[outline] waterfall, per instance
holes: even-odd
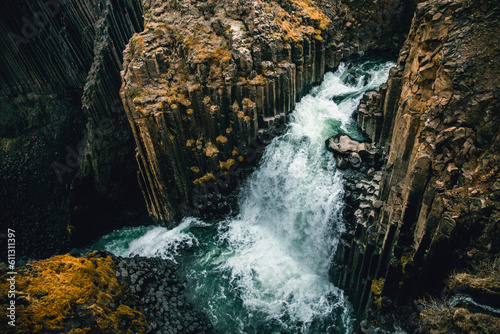
[[[202,221],[192,217],[184,219],[178,227],[172,230],[161,227],[129,228],[114,232],[101,240],[97,246],[123,256],[141,255],[175,259],[181,248],[193,248],[191,255],[183,258],[183,267],[188,279],[187,290],[193,302],[204,310],[221,333],[347,333],[351,332],[350,305],[341,291],[329,281],[328,270],[338,241],[344,230],[342,215],[343,182],[341,172],[336,170],[333,155],[325,150],[325,140],[341,131],[360,139],[352,115],[363,93],[378,86],[387,80],[389,70],[395,63],[384,61],[363,59],[354,65],[341,64],[336,72],[326,74],[323,82],[300,101],[292,114],[286,133],[274,139],[266,149],[259,166],[240,189],[238,212],[218,221]]]

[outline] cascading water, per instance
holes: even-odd
[[[343,231],[342,208],[343,183],[332,154],[326,151],[325,140],[339,132],[346,132],[355,137],[360,137],[351,116],[364,92],[374,88],[386,81],[392,62],[366,60],[350,68],[342,63],[337,71],[325,75],[324,82],[298,103],[291,117],[287,133],[274,139],[266,149],[260,165],[240,190],[239,212],[221,221],[203,222],[194,218],[186,218],[173,230],[157,227],[130,228],[115,232],[103,238],[94,248],[103,248],[122,256],[140,255],[149,257],[153,256],[173,259],[181,248],[197,245],[191,255],[183,257],[182,264],[188,279],[188,291],[193,299],[208,315],[220,333],[349,333],[351,329],[350,306],[342,291],[329,282],[328,269],[339,238]]]

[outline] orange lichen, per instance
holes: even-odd
[[[296,10],[292,15],[280,8],[277,9],[277,13],[274,20],[277,25],[283,29],[284,33],[283,40],[286,42],[290,41],[294,43],[297,43],[301,41],[305,35],[314,35],[312,34],[320,35],[322,31],[326,29],[331,22],[325,14],[319,10],[319,9],[312,1],[306,0],[291,0]],[[304,17],[311,18],[315,27],[305,26],[303,25]],[[316,39],[320,40],[317,36]]]
[[[119,302],[123,292],[115,276],[115,265],[111,257],[101,257],[77,258],[67,254],[33,263],[20,271],[16,281],[16,292],[18,301],[16,309],[17,317],[23,320],[18,322],[16,327],[19,332],[30,333],[62,332],[69,333],[89,333],[96,331],[90,327],[98,328],[103,332],[126,333],[145,333],[147,326],[144,315]],[[72,328],[73,323],[80,324],[77,328]],[[82,328],[82,323],[89,327]]]
[[[225,162],[222,162],[221,160],[220,164],[220,168],[223,169],[228,170],[236,163],[234,159],[229,159]]]
[[[218,142],[224,144],[228,142],[228,141],[227,137],[221,135],[217,137],[216,140]]]
[[[373,294],[378,296],[382,294],[383,289],[385,281],[382,277],[381,279],[378,279],[372,280],[371,289],[371,291]]]
[[[213,143],[209,142],[206,145],[205,150],[205,154],[207,157],[211,157],[219,153],[219,151],[215,145]]]
[[[208,173],[203,176],[194,180],[193,183],[193,184],[198,185],[202,185],[205,183],[215,179],[214,175],[212,173]]]
[[[263,85],[267,83],[267,79],[264,78],[263,75],[259,74],[253,79],[248,82],[252,85]]]

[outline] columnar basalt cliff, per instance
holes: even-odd
[[[2,228],[12,228],[18,232],[18,256],[48,256],[68,247],[76,241],[84,242],[99,230],[110,228],[119,212],[127,206],[132,209],[136,204],[123,205],[131,188],[138,188],[135,179],[136,167],[133,158],[133,141],[118,93],[121,83],[119,75],[122,63],[122,51],[132,34],[143,29],[141,1],[136,0],[68,1],[47,0],[43,1],[20,1],[4,3],[0,19],[1,70],[0,77],[0,190],[1,196],[0,207]],[[109,208],[117,208],[111,215]]]
[[[497,1],[483,1],[479,3],[464,1],[426,1],[419,3],[408,38],[399,56],[397,67],[392,70],[388,82],[376,91],[367,93],[360,106],[357,117],[361,127],[375,143],[385,147],[388,153],[377,199],[359,209],[357,221],[337,254],[336,283],[346,288],[362,315],[371,300],[373,309],[386,310],[421,295],[424,290],[444,288],[446,276],[454,268],[465,268],[472,263],[497,256],[499,252],[500,184],[498,180],[500,138],[499,123],[500,79],[499,45],[500,23],[497,19],[500,9]],[[352,268],[342,273],[341,268]]]
[[[405,21],[412,11],[412,2],[392,1],[382,4],[372,2],[362,5],[339,2],[318,5],[310,0],[288,0],[279,2],[245,1],[178,1],[166,3],[159,1],[145,1],[146,30],[132,38],[124,54],[123,84],[121,94],[137,145],[137,159],[140,169],[140,182],[150,215],[159,220],[171,223],[188,214],[198,214],[218,208],[221,193],[234,187],[239,166],[255,162],[257,152],[263,145],[263,137],[285,121],[298,99],[308,92],[313,85],[319,83],[326,70],[335,69],[340,60],[367,50],[397,48],[403,34],[397,33],[409,25]],[[366,26],[360,23],[371,15],[388,17]]]

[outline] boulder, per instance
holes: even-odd
[[[375,161],[377,157],[377,150],[373,149],[371,144],[367,143],[361,143],[352,139],[346,134],[337,134],[326,141],[326,146],[329,151],[334,153],[337,163],[337,167],[340,169],[346,169],[350,167],[355,168],[360,168],[364,160],[365,161]]]

